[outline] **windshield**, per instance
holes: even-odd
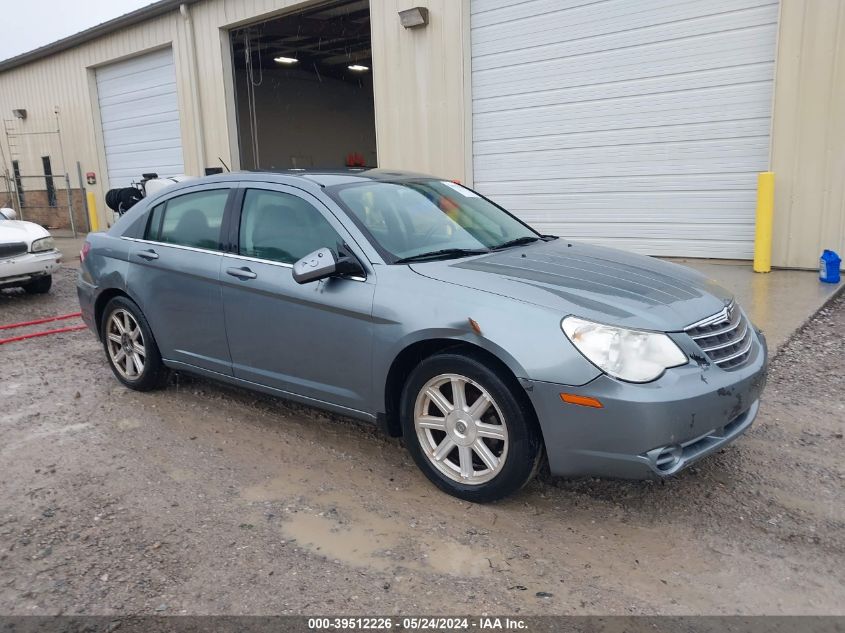
[[[392,262],[429,254],[452,256],[488,251],[514,241],[530,241],[541,238],[537,233],[498,207],[466,188],[448,181],[427,180],[395,183],[374,181],[338,187],[333,196],[370,235],[375,243]]]

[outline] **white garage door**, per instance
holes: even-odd
[[[162,176],[184,174],[183,156],[176,87],[176,80],[172,49],[168,48],[96,69],[96,76],[99,104],[110,188],[128,186],[132,180],[139,180],[143,173],[154,172]]]
[[[655,255],[751,258],[757,172],[767,170],[778,5],[776,0],[471,0],[472,55],[473,155],[475,187],[545,232]]]

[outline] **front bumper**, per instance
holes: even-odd
[[[528,392],[537,413],[543,433],[551,471],[554,475],[569,476],[589,475],[633,479],[659,478],[672,475],[737,438],[751,426],[759,408],[759,399],[765,386],[767,365],[767,349],[763,334],[755,333],[755,340],[747,362],[740,368],[728,371],[713,365],[702,367],[694,363],[667,371],[661,378],[651,383],[639,384],[626,383],[604,375],[579,388],[537,381],[530,382]],[[591,408],[561,402],[560,393],[570,393],[599,399],[604,408]]]
[[[39,277],[52,274],[60,268],[62,257],[61,251],[56,250],[37,253],[26,253],[7,259],[0,260],[0,288],[19,286],[29,282]]]

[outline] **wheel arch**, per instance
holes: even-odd
[[[523,374],[520,367],[513,359],[509,358],[510,363],[504,361],[499,355],[480,345],[465,340],[448,338],[429,338],[409,343],[395,356],[387,372],[384,383],[384,394],[383,413],[378,414],[380,426],[390,437],[400,437],[402,433],[399,418],[400,400],[406,377],[419,362],[434,355],[448,351],[471,357],[497,369],[499,373],[513,389],[514,394],[530,412],[536,422],[536,412],[521,382],[518,374]]]
[[[94,316],[98,338],[102,341],[102,320],[105,308],[112,299],[116,297],[123,296],[137,304],[137,303],[124,289],[118,288],[108,288],[99,293],[95,301],[94,308]]]

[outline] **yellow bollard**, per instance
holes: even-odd
[[[760,273],[771,272],[772,235],[773,230],[774,192],[774,172],[761,172],[758,176],[754,253],[753,271]]]
[[[98,216],[97,212],[96,207],[95,197],[93,192],[89,191],[87,194],[87,199],[89,218],[90,225],[92,233],[99,231]]]

